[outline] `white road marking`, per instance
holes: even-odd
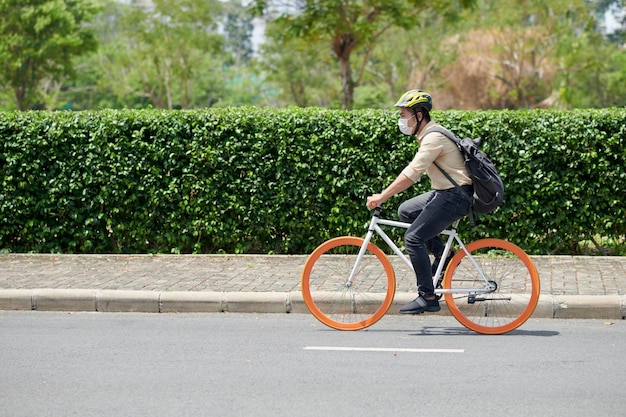
[[[373,352],[398,352],[421,353],[464,353],[464,349],[444,349],[422,348],[385,348],[363,347],[344,347],[322,346],[305,346],[304,350],[333,351],[350,351]]]

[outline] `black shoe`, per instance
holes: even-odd
[[[422,296],[420,296],[411,302],[400,308],[399,312],[402,314],[420,314],[424,312],[436,312],[441,310],[438,299],[436,298],[432,300],[427,300]]]

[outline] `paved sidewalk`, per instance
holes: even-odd
[[[0,310],[121,311],[160,312],[206,312],[211,311],[307,313],[300,294],[300,276],[306,257],[281,255],[68,255],[0,254]],[[539,272],[542,287],[540,301],[534,317],[623,319],[626,315],[626,257],[596,257],[538,256],[532,258]],[[396,268],[398,287],[394,304],[400,305],[416,297],[414,277],[401,265]],[[391,307],[389,314],[397,312],[396,306]]]

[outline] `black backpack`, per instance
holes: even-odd
[[[474,223],[473,212],[480,213],[489,213],[496,209],[503,201],[504,195],[504,186],[496,168],[485,153],[479,149],[481,139],[457,138],[454,134],[443,128],[439,127],[430,128],[428,132],[439,132],[455,142],[463,157],[467,169],[472,182],[474,192],[470,202],[472,209],[470,213],[471,222]],[[460,187],[451,177],[448,173],[444,170],[435,162],[436,167],[457,187]]]

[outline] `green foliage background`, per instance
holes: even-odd
[[[371,214],[365,207],[366,196],[385,187],[405,166],[417,149],[415,139],[397,132],[397,113],[385,110],[338,111],[315,108],[278,109],[245,107],[237,108],[181,111],[143,110],[67,112],[0,112],[0,220],[0,250],[16,252],[106,253],[308,253],[325,240],[340,235],[363,235]],[[477,227],[462,222],[461,233],[465,241],[488,235],[508,239],[534,254],[579,252],[581,241],[606,237],[623,244],[626,233],[626,109],[618,109],[567,111],[463,111],[433,112],[433,118],[462,136],[484,137],[484,148],[497,165],[505,182],[506,204],[491,215],[481,215]],[[386,203],[386,216],[396,217],[395,209],[402,199],[430,188],[426,176],[415,187]],[[393,235],[401,241],[400,231]]]

